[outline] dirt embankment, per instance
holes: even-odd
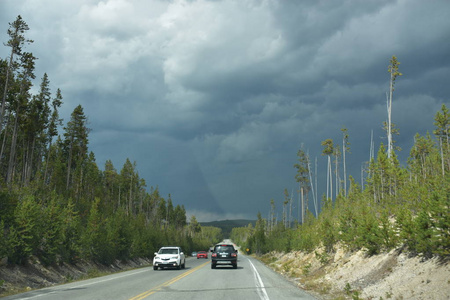
[[[6,265],[5,261],[0,263],[0,297],[25,291],[73,281],[82,279],[104,275],[111,273],[123,271],[150,265],[152,261],[144,259],[137,259],[126,262],[117,262],[108,266],[82,261],[72,265],[68,264],[57,265],[45,267],[36,259],[31,259],[25,266],[12,266]]]
[[[388,253],[368,257],[361,251],[350,254],[339,248],[332,256],[319,251],[307,254],[301,252],[279,253],[272,253],[262,258],[270,267],[295,281],[300,287],[314,292],[324,299],[415,299],[446,300],[450,299],[450,266],[448,261],[440,261],[436,259],[425,260],[420,257],[410,257],[406,254],[399,251],[392,251]]]

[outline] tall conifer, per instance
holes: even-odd
[[[33,40],[27,39],[25,38],[24,34],[29,28],[25,21],[24,21],[20,15],[19,15],[14,22],[9,23],[10,26],[7,32],[10,38],[6,44],[7,46],[11,48],[4,86],[2,99],[0,111],[0,133],[2,132],[3,128],[4,117],[6,104],[6,100],[8,92],[8,86],[12,77],[11,77],[17,66],[17,64],[15,61],[15,56],[22,56],[22,49],[25,44],[33,43]]]

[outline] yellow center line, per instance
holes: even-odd
[[[187,276],[208,264],[209,264],[209,261],[208,261],[197,267],[181,274],[149,290],[129,299],[130,300],[141,300],[160,290],[164,287],[166,287]]]

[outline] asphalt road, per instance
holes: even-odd
[[[118,299],[131,300],[154,299],[197,299],[234,300],[243,299],[247,300],[290,299],[316,299],[300,289],[255,259],[239,254],[238,261],[238,269],[234,269],[230,266],[219,266],[215,269],[211,269],[209,259],[186,258],[186,269],[178,270],[171,270],[167,269],[154,271],[151,267],[134,270],[92,279],[41,289],[3,298],[7,300],[27,299],[40,300],[56,300],[65,299],[69,300]]]

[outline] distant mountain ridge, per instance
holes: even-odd
[[[256,223],[256,220],[238,219],[234,219],[236,220],[222,220],[206,222],[199,222],[201,226],[209,226],[221,228],[225,239],[226,238],[229,238],[232,229],[236,227],[247,227],[250,223],[254,227]]]

